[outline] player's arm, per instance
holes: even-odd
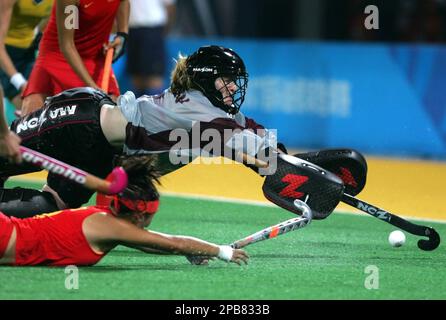
[[[10,77],[16,73],[17,71],[5,48],[5,40],[9,27],[14,5],[17,0],[0,0],[0,66],[3,71]]]
[[[126,246],[142,251],[146,253],[153,254],[167,255],[171,254],[169,251],[158,249],[153,248],[145,246],[135,245],[127,244]],[[145,228],[146,227],[147,229],[150,225],[152,221],[155,214],[151,214],[146,222]]]
[[[49,17],[45,17],[47,18],[43,18],[39,23],[37,27],[38,31],[39,32],[43,33],[45,31],[46,27],[47,26],[49,21]]]
[[[21,154],[19,148],[21,140],[16,134],[9,130],[6,120],[4,111],[3,96],[3,91],[0,84],[0,156],[5,157],[17,163],[21,162]]]
[[[260,172],[259,168],[254,165],[254,159],[260,159],[267,164],[274,156],[277,151],[277,142],[275,133],[254,122],[253,120],[247,121],[241,113],[236,119],[224,118],[216,118],[209,122],[200,122],[200,136],[203,137],[207,135],[203,134],[209,129],[215,130],[220,133],[221,140],[214,140],[210,143],[202,140],[200,145],[204,155],[210,150],[213,155],[220,155],[242,163],[256,172],[260,174],[264,174],[263,170]],[[221,141],[221,145],[217,146],[217,141]],[[215,150],[222,153],[216,154]]]
[[[176,255],[192,255],[216,257],[239,264],[248,260],[247,254],[242,250],[233,249],[228,246],[221,246],[192,237],[170,235],[141,229],[133,225],[126,221],[102,214],[103,215],[96,215],[96,227],[94,229],[86,227],[84,221],[84,232],[89,232],[86,235],[87,239],[93,239],[99,243],[104,242],[112,243],[135,248],[153,249],[157,253],[166,253]],[[145,253],[149,250],[143,250]]]
[[[127,0],[121,0],[117,13],[116,19],[117,23],[117,32],[121,32],[128,33],[129,29],[129,22],[130,6],[130,2]]]
[[[65,22],[71,12],[68,10],[66,14],[64,9],[68,6],[79,6],[79,0],[57,0],[56,7],[56,17],[58,36],[59,47],[65,58],[71,67],[75,72],[87,86],[99,89],[99,86],[94,81],[88,72],[78,51],[75,45],[74,38],[75,29],[66,26]]]
[[[110,48],[114,48],[113,61],[114,62],[120,58],[125,52],[127,42],[129,26],[130,2],[127,0],[121,0],[117,13],[116,18],[116,35],[112,41],[104,46],[105,51]]]
[[[18,90],[24,89],[26,83],[26,79],[18,72],[6,50],[5,44],[5,40],[10,24],[11,18],[13,11],[13,7],[17,0],[0,0],[0,67],[9,77],[11,82],[16,88]]]
[[[262,131],[266,130],[263,125],[262,125],[258,123],[253,119],[251,118],[245,117],[245,124],[246,128],[250,129],[256,132],[257,131]],[[277,152],[286,154],[288,153],[286,148],[284,144],[280,142],[277,142],[277,149],[276,147]]]
[[[137,245],[126,244],[127,247],[129,247],[142,251],[146,253],[153,254],[168,255],[171,253],[169,252],[164,250],[156,249],[150,247]],[[146,222],[145,228],[148,228],[150,225],[152,221],[155,214],[151,214]]]

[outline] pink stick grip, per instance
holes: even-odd
[[[128,182],[128,178],[127,174],[123,168],[121,167],[117,167],[112,170],[113,181],[111,181],[109,189],[109,194],[116,194],[122,192],[127,186]]]

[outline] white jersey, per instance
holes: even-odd
[[[216,107],[198,90],[191,90],[178,97],[174,96],[169,90],[165,90],[162,95],[148,96],[141,96],[138,100],[130,90],[118,98],[118,106],[128,122],[126,129],[126,138],[124,148],[125,154],[148,153],[155,153],[162,154],[161,160],[165,166],[168,158],[172,167],[167,170],[170,171],[191,161],[198,156],[223,156],[234,159],[237,153],[242,152],[251,156],[257,155],[260,151],[269,147],[276,147],[276,136],[251,119],[247,118],[240,112],[233,116]]]

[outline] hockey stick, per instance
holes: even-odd
[[[440,237],[436,230],[430,227],[413,223],[406,220],[396,215],[390,213],[384,210],[369,204],[350,195],[343,193],[340,201],[345,203],[372,216],[395,226],[405,231],[414,235],[428,237],[428,240],[424,239],[420,239],[417,244],[420,249],[426,251],[431,251],[437,248],[440,243]],[[255,166],[263,168],[268,165],[263,161],[252,157],[248,155],[243,155],[243,160],[249,163],[253,163]]]
[[[435,229],[425,226],[412,223],[400,217],[390,213],[382,209],[369,204],[366,202],[344,193],[342,197],[341,201],[366,213],[372,216],[395,226],[414,235],[429,237],[429,240],[420,239],[417,244],[419,248],[425,251],[431,251],[437,248],[440,243],[440,238]]]
[[[253,165],[258,168],[266,168],[270,165],[268,163],[262,160],[258,159],[254,157],[239,151],[236,156],[236,159],[241,159],[243,164],[246,164]]]
[[[280,235],[302,228],[311,223],[312,219],[312,212],[308,205],[305,202],[295,199],[294,204],[298,209],[302,211],[302,216],[295,218],[289,219],[278,224],[268,227],[246,237],[236,241],[231,244],[232,248],[238,249],[257,242],[273,238]]]
[[[101,89],[106,93],[108,93],[109,82],[111,69],[112,62],[114,50],[113,48],[109,48],[106,53],[103,75],[101,85]]]
[[[23,146],[20,146],[20,150],[23,160],[31,164],[46,170],[50,172],[82,185],[87,188],[95,191],[107,194],[116,194],[122,191],[126,188],[128,180],[127,174],[122,167],[115,167],[112,172],[113,180],[110,182],[90,174],[84,171],[69,165],[65,163],[43,154]]]

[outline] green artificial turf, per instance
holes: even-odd
[[[70,290],[65,288],[66,273],[64,268],[46,267],[0,267],[0,299],[446,299],[446,278],[443,273],[446,262],[445,248],[443,244],[433,252],[422,252],[416,245],[418,237],[407,234],[406,244],[399,248],[392,248],[387,241],[388,233],[395,229],[390,225],[368,216],[335,213],[325,220],[314,222],[305,228],[246,247],[251,257],[249,265],[241,267],[219,261],[212,261],[209,266],[192,266],[184,257],[150,255],[119,246],[95,266],[79,268],[79,288]],[[162,196],[160,210],[151,226],[153,230],[174,234],[190,235],[221,244],[227,243],[294,216],[290,213],[278,208]],[[371,274],[365,271],[369,265],[379,272],[374,283],[377,289],[367,289],[365,285]],[[446,236],[446,224],[424,223],[436,228],[442,237]]]

